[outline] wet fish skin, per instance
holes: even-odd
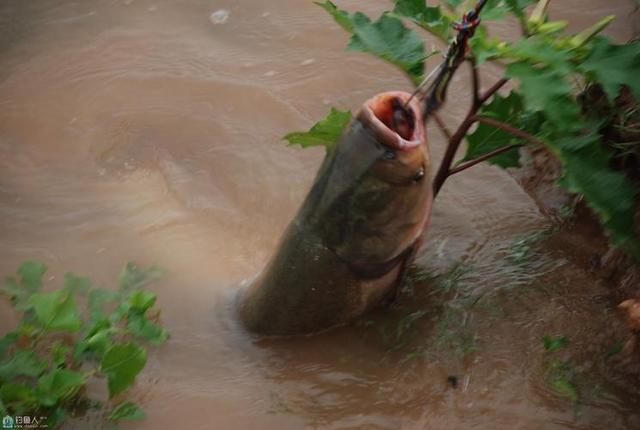
[[[410,94],[402,92],[382,93],[366,102],[350,124],[337,145],[327,154],[308,195],[296,216],[286,230],[276,253],[263,271],[246,291],[240,293],[239,316],[249,330],[264,335],[293,335],[313,333],[352,321],[380,303],[394,291],[407,259],[428,223],[432,203],[431,162],[420,107],[417,102],[410,103],[410,110],[416,121],[412,137],[407,135],[405,123],[401,132],[405,139],[391,129],[388,107],[408,100]]]

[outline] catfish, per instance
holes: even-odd
[[[347,127],[336,145],[328,151],[309,193],[295,217],[286,230],[274,255],[265,268],[239,297],[239,317],[250,331],[263,335],[285,336],[310,334],[351,322],[376,306],[392,301],[420,244],[429,221],[433,198],[431,175],[432,167],[420,103],[405,92],[385,92],[365,102]]]

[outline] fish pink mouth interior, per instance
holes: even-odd
[[[369,106],[374,115],[378,119],[388,128],[404,139],[409,141],[414,140],[415,136],[417,118],[414,111],[411,106],[405,106],[405,100],[395,95],[389,94],[375,99]]]

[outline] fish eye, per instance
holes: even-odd
[[[396,157],[396,152],[390,149],[387,149],[383,154],[383,158],[384,158],[387,160],[394,160]]]
[[[424,166],[423,168],[422,166],[416,173],[413,178],[414,183],[415,182],[418,182],[424,178],[425,174]]]

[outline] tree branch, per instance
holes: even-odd
[[[465,118],[456,131],[449,140],[448,145],[433,182],[433,186],[434,198],[438,194],[447,178],[450,174],[451,167],[457,152],[461,143],[468,131],[477,120],[476,115],[481,106],[508,82],[508,78],[502,78],[479,97],[478,101],[471,106]]]
[[[512,144],[495,150],[485,154],[481,156],[466,163],[461,164],[458,166],[450,170],[448,176],[450,176],[465,170],[478,164],[489,159],[501,154],[509,151],[516,148],[522,147],[524,145],[516,144]]]
[[[458,149],[464,137],[469,129],[475,122],[475,114],[477,110],[476,106],[472,106],[468,114],[455,133],[450,139],[437,173],[434,179],[433,187],[434,197],[438,194],[449,174],[450,169]]]
[[[475,57],[471,56],[468,60],[470,65],[471,71],[472,88],[473,106],[480,106],[480,96],[479,91],[480,83],[479,74],[477,68],[477,63]]]
[[[538,145],[545,145],[542,141],[530,134],[514,127],[510,125],[494,119],[488,117],[480,116],[474,116],[474,120],[481,123],[503,130],[515,136],[526,140],[531,143]]]
[[[508,78],[503,78],[498,81],[482,95],[478,101],[481,106],[483,104],[491,97],[508,82]]]

